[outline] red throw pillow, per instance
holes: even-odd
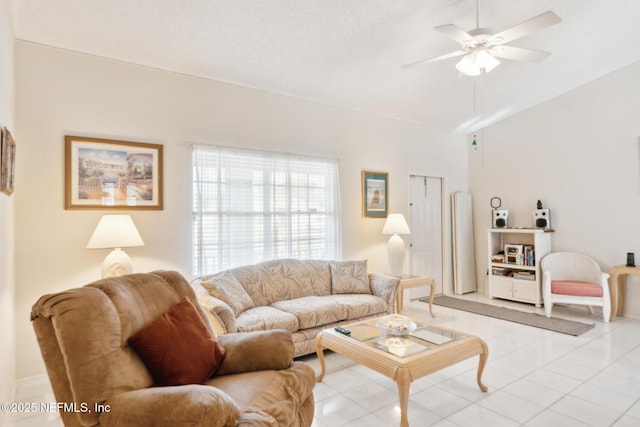
[[[202,384],[218,369],[225,356],[225,351],[210,333],[205,323],[189,299],[185,297],[167,312],[129,338],[128,342],[141,358],[150,372],[156,385],[169,385]]]

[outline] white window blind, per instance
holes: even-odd
[[[341,259],[341,245],[338,170],[337,161],[333,160],[215,146],[198,145],[193,147],[193,266],[195,275],[209,274],[237,266],[278,258],[321,259]]]

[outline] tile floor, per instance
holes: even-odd
[[[490,388],[487,393],[480,392],[476,382],[477,357],[412,382],[408,413],[410,425],[447,427],[460,426],[527,426],[531,427],[576,426],[640,426],[640,320],[620,318],[609,324],[603,323],[599,309],[592,315],[583,307],[554,307],[554,316],[596,324],[593,329],[579,337],[575,337],[442,307],[434,306],[434,322],[480,336],[489,346],[489,358],[482,380]],[[396,386],[394,382],[335,353],[327,353],[327,376],[315,389],[316,403],[314,427],[361,426],[399,426],[399,411]],[[529,305],[487,299],[481,296],[471,296],[467,298],[543,314],[543,310]],[[404,313],[418,319],[428,319],[426,303],[413,302],[405,305]],[[318,369],[316,357],[309,356],[304,359]]]
[[[480,392],[476,382],[477,357],[412,382],[408,414],[410,425],[447,427],[462,426],[523,426],[533,427],[616,426],[640,426],[640,320],[620,318],[609,324],[603,323],[598,311],[592,315],[583,307],[554,307],[554,316],[595,323],[592,330],[578,337],[561,334],[442,307],[434,306],[436,317],[431,321],[479,336],[487,342],[490,355],[482,380],[490,388],[487,393]],[[370,427],[399,425],[399,411],[396,386],[394,382],[335,353],[327,352],[327,376],[315,388],[316,405],[314,427]],[[9,425],[13,427],[62,426],[59,418],[48,415],[16,419]],[[405,303],[404,314],[420,319],[429,319],[427,305],[420,302]],[[540,313],[544,312],[530,305],[494,300],[471,294],[467,298]],[[300,359],[319,369],[316,357],[312,355]]]

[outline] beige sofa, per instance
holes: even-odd
[[[293,361],[294,348],[290,332],[279,330],[218,336],[217,342],[224,350],[224,358],[211,377],[208,368],[202,381],[185,381],[181,383],[161,384],[147,362],[130,344],[132,338],[178,307],[188,308],[177,322],[172,322],[173,334],[165,334],[167,342],[153,342],[154,351],[178,355],[168,363],[169,375],[179,371],[176,365],[183,365],[187,374],[206,354],[197,350],[201,341],[189,339],[194,325],[198,325],[206,340],[214,341],[207,318],[188,282],[177,272],[158,271],[146,274],[136,274],[100,280],[86,286],[40,297],[32,309],[31,318],[55,396],[64,426],[208,426],[212,427],[251,426],[277,426],[308,427],[313,423],[315,374],[305,362]]]
[[[390,276],[367,273],[367,261],[336,261],[281,259],[231,269],[197,278],[192,283],[201,306],[210,317],[211,324],[218,335],[227,333],[280,329],[289,330],[293,335],[296,357],[314,352],[314,339],[321,330],[361,319],[380,316],[393,313],[395,309],[395,295],[399,280]]]

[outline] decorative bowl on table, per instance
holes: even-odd
[[[380,320],[376,322],[376,326],[382,330],[386,333],[390,335],[395,335],[400,336],[409,334],[415,331],[418,325],[410,319],[402,316],[392,316]]]

